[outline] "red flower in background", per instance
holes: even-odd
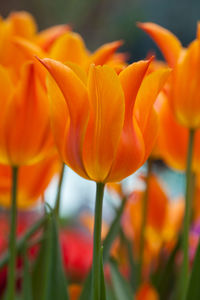
[[[87,274],[92,264],[92,239],[90,235],[82,231],[75,229],[72,230],[68,229],[63,229],[60,233],[60,239],[61,249],[63,257],[64,268],[66,273],[69,277],[73,279],[80,280],[84,278]]]

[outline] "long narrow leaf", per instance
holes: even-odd
[[[23,275],[22,292],[22,300],[31,300],[33,299],[32,292],[31,279],[29,267],[29,262],[27,254],[27,247],[25,243],[24,248],[24,257],[23,262],[24,266],[23,271]]]
[[[120,206],[117,211],[116,215],[111,225],[107,235],[103,243],[103,262],[105,263],[107,262],[109,257],[110,251],[112,244],[119,232],[120,228],[120,221],[127,199],[128,198],[124,198]],[[80,297],[79,300],[86,300],[84,299],[90,300],[91,282],[92,275],[91,274],[91,270],[90,270],[83,286],[82,292]]]
[[[190,278],[188,287],[187,292],[185,299],[188,300],[199,300],[200,298],[200,240],[198,246],[196,253],[193,265],[192,272]]]
[[[49,217],[46,224],[45,228],[44,237],[41,247],[40,252],[33,274],[33,282],[34,300],[53,300],[57,299],[62,300],[68,300],[69,298],[67,291],[66,279],[63,272],[61,256],[59,244],[58,232],[57,227],[57,221],[53,212]]]
[[[101,253],[101,295],[100,299],[102,300],[106,300],[107,299],[106,295],[106,291],[105,282],[104,275],[103,260],[103,248],[102,246]]]
[[[103,243],[103,250],[104,248],[103,255],[103,259],[104,263],[107,262],[107,261],[109,257],[110,251],[112,244],[119,232],[120,228],[120,221],[127,199],[128,198],[124,197],[119,208],[118,209],[115,217],[111,225],[107,235]]]
[[[113,260],[111,260],[110,263],[111,276],[112,288],[113,289],[116,300],[133,300],[133,292],[129,284],[121,274],[118,269],[117,263]]]

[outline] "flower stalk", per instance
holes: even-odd
[[[60,205],[61,195],[63,182],[65,169],[65,164],[63,163],[59,179],[58,187],[57,192],[56,198],[55,209],[56,216],[59,217]]]
[[[101,275],[101,235],[102,215],[103,200],[104,190],[104,186],[106,186],[102,183],[97,183],[96,191],[95,210],[95,214],[93,244],[93,255],[92,276],[92,295],[91,299],[100,300],[101,286],[101,279],[100,281]]]
[[[147,162],[147,166],[146,183],[145,189],[142,201],[142,213],[141,228],[141,232],[139,248],[139,257],[138,276],[138,282],[140,285],[142,278],[142,271],[144,255],[145,236],[145,232],[147,220],[148,206],[148,199],[149,187],[149,183],[152,167],[152,160],[149,158]]]
[[[10,229],[9,246],[10,252],[10,256],[8,266],[8,278],[7,289],[6,300],[14,300],[15,298],[15,278],[16,258],[16,237],[17,217],[17,191],[18,171],[18,167],[13,166],[12,169],[12,180],[11,201],[11,212]]]
[[[181,277],[181,285],[183,294],[183,298],[186,292],[187,286],[188,277],[189,265],[189,242],[188,244],[189,236],[190,219],[191,215],[192,200],[193,192],[193,185],[192,180],[193,182],[192,165],[192,160],[194,144],[195,131],[194,129],[190,129],[189,133],[188,150],[187,156],[186,175],[186,181],[185,202],[185,211],[183,227],[183,240],[182,242],[183,256],[182,272]]]

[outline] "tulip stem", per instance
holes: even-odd
[[[63,182],[65,169],[65,164],[63,163],[59,179],[58,187],[57,192],[56,198],[55,209],[56,216],[59,217],[60,205],[61,195]]]
[[[189,237],[189,230],[190,224],[191,210],[192,202],[193,190],[192,192],[193,186],[192,182],[193,178],[192,169],[192,163],[193,149],[194,143],[195,131],[194,129],[190,129],[189,133],[188,150],[187,155],[186,176],[186,180],[185,201],[185,211],[183,227],[183,239],[182,243],[183,253],[183,259],[182,270],[181,279],[182,295],[181,299],[183,299],[185,295],[187,287],[188,276],[189,266],[189,247],[188,243]]]
[[[139,249],[139,256],[138,275],[138,284],[140,284],[142,279],[142,272],[144,256],[145,237],[145,232],[147,220],[148,204],[149,183],[152,167],[152,160],[149,158],[147,162],[147,166],[146,183],[145,189],[142,200],[142,211],[141,230],[140,240]]]
[[[16,237],[17,217],[17,189],[18,171],[18,167],[12,167],[12,181],[11,202],[11,212],[10,229],[9,246],[10,256],[8,266],[8,279],[7,283],[6,300],[14,300],[15,298],[15,277],[16,257]]]
[[[102,183],[97,183],[96,191],[95,212],[94,228],[93,243],[93,255],[92,276],[92,295],[91,299],[100,300],[101,284],[101,279],[100,281],[101,275],[101,235],[102,215],[103,200],[104,190],[104,186],[106,186]]]

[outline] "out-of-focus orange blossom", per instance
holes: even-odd
[[[37,74],[34,62],[27,62],[22,69],[21,75],[16,84],[12,81],[6,68],[0,66],[0,104],[1,108],[0,115],[0,163],[13,166],[28,165],[35,163],[50,155],[53,150],[54,146],[53,140],[50,127],[49,106],[48,98],[45,90]]]
[[[87,72],[91,63],[98,65],[108,64],[115,69],[118,74],[126,65],[125,61],[126,59],[126,54],[116,52],[123,42],[117,41],[105,44],[92,53],[87,49],[85,44],[81,36],[74,32],[67,32],[62,34],[54,40],[51,44],[51,46],[45,49],[41,47],[38,43],[29,41],[20,37],[13,39],[13,42],[18,49],[21,50],[21,55],[24,55],[24,59],[32,59],[36,55],[41,58],[48,57],[55,59],[64,63],[71,66],[77,65],[82,68]]]
[[[145,231],[144,265],[147,273],[148,267],[155,263],[156,265],[156,260],[162,248],[169,250],[172,249],[177,240],[179,231],[181,227],[184,210],[184,203],[183,199],[172,201],[169,200],[158,179],[153,175],[151,175],[149,183],[147,220]],[[133,241],[134,255],[138,258],[139,252],[139,246],[141,233],[142,211],[142,203],[144,192],[137,190],[133,192],[128,200],[124,213],[122,221],[125,232],[129,238]]]
[[[187,153],[188,141],[189,135],[188,130],[179,124],[174,116],[169,103],[167,95],[163,93],[161,101],[158,110],[160,122],[158,138],[157,142],[157,146],[159,153],[160,157],[165,161],[167,165],[173,168],[181,171],[185,170]],[[197,130],[195,136],[194,150],[193,159],[193,171],[198,173],[200,169],[200,155],[199,151],[200,143],[200,130]]]
[[[144,31],[148,33],[157,44],[162,52],[169,66],[173,67],[170,84],[169,95],[168,95],[171,108],[178,122],[184,127],[196,129],[200,127],[200,92],[199,88],[200,82],[200,34],[200,26],[198,23],[197,32],[197,38],[186,48],[182,47],[180,41],[169,31],[156,24],[150,23],[139,23],[139,25]]]
[[[37,31],[37,26],[36,22],[31,14],[23,11],[19,12],[14,12],[9,15],[6,19],[0,18],[0,64],[7,67],[13,78],[17,77],[23,64],[28,58],[26,55],[25,58],[23,53],[16,46],[14,42],[15,38],[20,38],[28,42],[37,44],[42,50],[47,51],[58,37],[66,32],[70,30],[69,25],[61,25],[52,27],[40,32]]]

